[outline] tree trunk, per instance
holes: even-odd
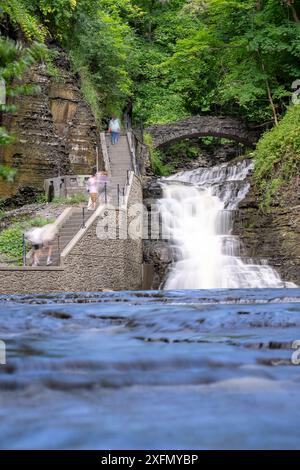
[[[291,9],[294,20],[296,23],[300,23],[300,19],[299,18],[296,10],[294,6],[292,5],[290,5],[290,9]]]
[[[268,97],[271,107],[273,115],[275,125],[279,124],[278,123],[278,119],[275,105],[273,100],[272,95],[271,89],[269,83],[268,79],[266,76],[265,80],[267,91]],[[266,73],[265,70],[265,68],[263,60],[261,58],[261,64],[263,72]]]

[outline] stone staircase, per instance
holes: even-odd
[[[108,202],[116,206],[118,205],[118,184],[119,186],[120,193],[119,200],[122,204],[123,195],[127,182],[127,172],[132,169],[132,164],[130,151],[126,135],[121,135],[117,144],[113,145],[111,143],[111,137],[108,133],[106,136],[106,145],[108,153],[111,174],[108,186],[108,195],[109,199]]]
[[[128,179],[128,171],[132,169],[132,164],[130,151],[126,135],[121,135],[117,144],[111,145],[111,136],[107,133],[105,140],[108,156],[111,176],[107,185],[107,202],[111,205],[117,207],[123,203],[124,196]],[[88,220],[90,216],[95,212],[87,210],[87,205],[84,206],[84,218],[82,207],[74,207],[69,217],[63,223],[59,230],[58,235],[53,242],[52,261],[52,266],[60,266],[60,255],[64,249]],[[46,266],[47,260],[47,253],[45,249],[45,253],[40,258],[40,266]]]
[[[62,225],[59,230],[57,235],[53,243],[53,248],[51,260],[52,260],[52,266],[60,266],[60,255],[63,250],[68,244],[76,234],[83,226],[84,224],[93,213],[93,211],[87,211],[86,205],[84,207],[84,218],[82,208],[76,207],[73,208],[71,214]],[[40,258],[40,266],[46,266],[47,258],[47,250],[44,250],[43,254]]]

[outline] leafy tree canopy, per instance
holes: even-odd
[[[258,124],[277,123],[290,101],[292,82],[300,76],[299,56],[300,50],[300,0],[9,0],[0,0],[0,24],[4,31],[7,18],[17,31],[21,31],[25,41],[44,43],[51,39],[63,46],[71,59],[75,70],[80,73],[83,89],[99,121],[113,112],[120,112],[128,100],[133,101],[135,121],[143,120],[145,124],[175,120],[185,116],[200,113],[240,116]]]

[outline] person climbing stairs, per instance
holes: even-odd
[[[126,191],[126,186],[129,180],[129,173],[133,168],[130,150],[127,135],[121,135],[117,143],[112,146],[110,134],[106,134],[105,139],[106,149],[108,154],[110,170],[110,174],[106,189],[107,197],[107,203],[115,207],[119,207],[124,202],[124,198]],[[87,204],[80,207],[73,207],[70,215],[63,223],[58,230],[58,232],[52,244],[51,266],[56,266],[60,265],[60,255],[64,249],[80,230],[94,213],[94,211],[87,210]],[[46,266],[48,256],[47,249],[44,249],[42,255],[39,259],[39,266]]]

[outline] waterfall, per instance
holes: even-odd
[[[158,203],[159,209],[162,219],[163,238],[169,240],[173,251],[174,262],[167,275],[163,289],[201,289],[224,288],[267,288],[296,287],[296,284],[283,282],[278,274],[265,260],[255,261],[245,256],[240,242],[237,236],[232,235],[233,217],[239,203],[246,195],[250,186],[246,179],[253,166],[251,161],[245,160],[234,165],[230,164],[224,164],[207,169],[203,168],[178,173],[170,177],[162,179],[163,197]]]

